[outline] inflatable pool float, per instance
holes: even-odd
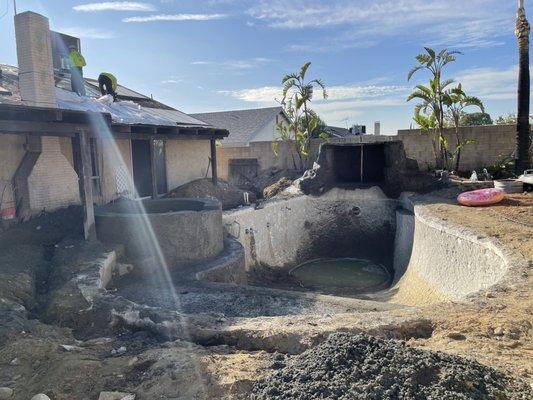
[[[505,193],[502,189],[490,188],[469,191],[462,193],[458,196],[457,200],[461,205],[470,206],[483,206],[495,204],[500,202],[505,198]]]

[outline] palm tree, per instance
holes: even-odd
[[[464,92],[460,83],[459,83],[457,87],[447,91],[444,94],[443,101],[453,122],[456,139],[456,149],[452,158],[455,158],[455,164],[453,167],[456,172],[459,170],[461,150],[467,143],[474,143],[471,141],[461,139],[459,131],[460,121],[465,109],[468,107],[478,107],[483,114],[485,112],[483,102],[478,98],[473,96],[469,96]]]
[[[515,33],[518,40],[519,55],[518,98],[517,131],[517,150],[515,166],[515,172],[518,174],[529,168],[531,163],[530,158],[529,149],[531,141],[530,134],[529,118],[530,100],[530,82],[529,59],[529,42],[530,26],[526,18],[523,0],[518,0],[518,8]]]
[[[446,65],[456,60],[456,55],[461,53],[457,51],[450,51],[443,49],[438,53],[431,48],[425,47],[426,53],[419,54],[416,59],[419,63],[408,72],[408,82],[415,73],[421,70],[427,70],[433,75],[430,83],[433,98],[432,103],[432,109],[435,115],[440,142],[443,138],[444,122],[444,113],[443,96],[445,87],[453,82],[448,80],[442,82],[442,71]],[[437,164],[442,168],[446,156],[439,142],[440,154]],[[409,96],[408,101],[414,97]]]
[[[432,139],[435,152],[437,166],[441,168],[445,166],[446,154],[442,145],[444,141],[443,131],[444,129],[444,91],[454,80],[447,80],[442,82],[436,78],[430,80],[428,87],[420,84],[415,86],[415,91],[407,98],[407,102],[416,99],[423,101],[415,106],[415,113],[414,120],[418,123],[421,114],[428,116],[433,116],[435,123],[435,132],[437,137]]]
[[[305,75],[312,62],[305,62],[298,73],[292,73],[284,76],[282,80],[283,88],[283,95],[282,104],[284,104],[291,91],[295,91],[294,100],[294,107],[298,110],[303,107],[305,126],[305,131],[306,137],[304,141],[305,148],[304,151],[308,149],[311,137],[310,131],[312,116],[308,107],[308,103],[312,101],[315,87],[318,86],[322,91],[322,95],[325,100],[327,98],[327,94],[324,82],[319,79],[314,79],[307,82],[305,80]]]

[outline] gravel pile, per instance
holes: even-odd
[[[336,333],[331,335],[327,341],[299,355],[286,360],[282,355],[273,363],[272,368],[277,370],[265,380],[255,383],[250,399],[339,399],[384,400],[388,399],[417,400],[448,400],[475,399],[484,400],[493,399],[498,400],[533,399],[533,391],[527,384],[515,381],[489,367],[460,357],[416,349],[396,341],[379,339],[363,334]]]

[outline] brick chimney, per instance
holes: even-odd
[[[19,68],[19,84],[20,92],[23,103],[29,106],[48,107],[57,107],[55,93],[55,87],[49,24],[48,19],[42,15],[29,11],[14,15],[17,53]]]

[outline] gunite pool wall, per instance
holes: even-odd
[[[152,233],[169,267],[190,264],[215,257],[224,249],[223,238],[222,213],[220,204],[217,200],[209,199],[181,199],[163,199],[136,201],[122,201],[97,208],[95,212],[97,237],[101,242],[124,244],[128,257],[139,260],[155,258],[154,247],[150,242]]]
[[[226,231],[243,245],[245,253],[245,269],[249,270],[264,266],[281,268],[296,265],[309,260],[325,257],[351,257],[369,259],[387,266],[394,277],[392,287],[375,297],[379,300],[410,305],[421,305],[450,300],[458,301],[498,283],[505,275],[508,269],[508,262],[501,249],[490,240],[470,232],[466,229],[435,217],[422,205],[417,207],[404,197],[400,200],[389,199],[377,188],[348,190],[335,189],[320,197],[304,196],[282,201],[268,202],[262,209],[246,208],[224,213],[223,220]]]
[[[403,208],[397,212],[395,245],[394,246],[394,281],[390,293],[392,302],[413,305],[417,305],[449,300],[460,300],[498,283],[508,271],[508,262],[500,247],[488,238],[476,234],[462,227],[447,222],[434,216],[423,205],[417,206],[405,197],[402,202]]]
[[[397,201],[386,197],[378,187],[370,189],[352,190],[348,191],[335,189],[320,197],[302,196],[287,200],[267,202],[261,210],[249,207],[224,213],[223,219],[226,231],[243,245],[245,250],[246,266],[248,270],[262,266],[275,267],[284,267],[295,266],[303,262],[318,258],[339,257],[352,257],[370,259],[386,266],[392,270],[393,249],[396,219],[395,212]]]

